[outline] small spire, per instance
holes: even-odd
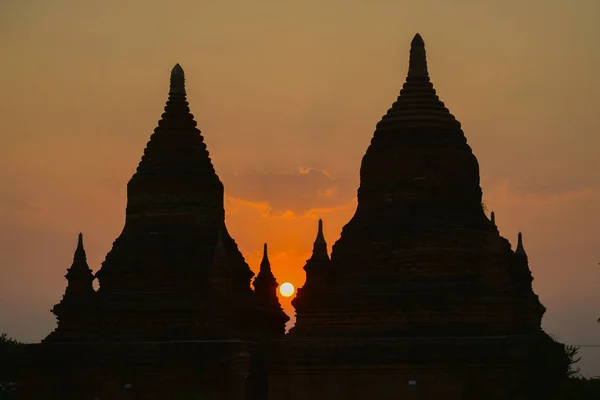
[[[427,67],[426,54],[424,41],[422,37],[417,33],[414,37],[411,43],[409,66],[408,78],[429,78]]]
[[[329,260],[327,249],[327,244],[324,236],[323,229],[323,223],[322,219],[319,219],[317,235],[313,247],[313,252],[311,258],[313,260]]]
[[[185,75],[183,70],[180,64],[176,64],[171,72],[170,85],[170,90],[169,95],[186,95],[185,86]]]
[[[263,252],[263,257],[260,266],[260,271],[270,271],[270,262],[268,258],[267,245],[267,243],[264,243]]]
[[[518,241],[517,246],[515,252],[515,254],[522,256],[527,257],[523,244],[522,234],[520,231],[518,234]]]
[[[492,210],[490,217],[491,222],[494,226],[496,225],[495,220],[495,214]]]
[[[71,267],[67,269],[66,277],[68,282],[67,287],[65,290],[65,296],[69,297],[73,295],[94,293],[94,290],[92,284],[94,277],[92,270],[88,266],[86,258],[86,254],[83,243],[83,237],[82,233],[79,233],[78,238],[78,243],[74,255]]]
[[[319,219],[318,224],[318,231],[315,243],[325,243],[325,240],[323,230],[323,223],[322,219]]]
[[[87,259],[86,254],[83,243],[83,237],[82,233],[79,233],[78,238],[78,242],[74,255],[74,261],[86,261]]]

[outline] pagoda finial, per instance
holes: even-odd
[[[494,226],[496,225],[495,222],[495,214],[492,210],[490,217],[491,222]]]
[[[83,243],[83,237],[82,233],[79,233],[78,238],[78,242],[74,255],[74,261],[86,261],[87,258]]]
[[[311,258],[313,260],[322,260],[329,259],[327,248],[327,244],[324,236],[323,229],[323,223],[322,219],[319,219],[317,235],[313,247],[313,252]]]
[[[170,85],[170,90],[169,94],[172,95],[177,94],[185,96],[186,93],[185,88],[185,75],[183,70],[180,64],[176,64],[171,72]]]
[[[323,230],[323,223],[322,219],[319,219],[318,224],[318,231],[315,243],[325,243],[325,240]]]
[[[522,256],[527,257],[523,244],[522,234],[520,231],[518,234],[518,241],[517,246],[515,252],[515,254]]]
[[[417,33],[414,37],[411,43],[409,66],[408,78],[429,78],[427,67],[426,54],[424,41],[420,34]]]
[[[263,250],[263,257],[260,266],[260,271],[270,271],[270,262],[268,258],[267,243],[264,243]]]

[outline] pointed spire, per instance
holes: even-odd
[[[260,266],[260,272],[264,271],[266,272],[267,271],[271,272],[270,263],[268,256],[267,247],[267,243],[264,243],[263,250],[263,257]]]
[[[183,206],[181,198],[194,199],[193,206],[210,210],[210,218],[216,221],[223,216],[223,185],[216,174],[205,143],[186,99],[184,70],[178,64],[171,70],[169,95],[162,115],[148,143],[135,173],[128,184],[127,195],[128,203],[126,213],[127,218],[138,217],[145,219],[154,212],[153,208],[169,206],[175,209],[188,208],[188,204]],[[159,197],[162,202],[156,202]],[[177,185],[171,184],[176,180]]]
[[[268,250],[267,243],[264,243],[263,250],[263,257],[260,266],[259,274],[257,276],[257,281],[263,281],[266,279],[275,282],[275,278],[272,272],[270,262],[268,256]],[[256,283],[256,278],[255,281]]]
[[[329,257],[327,249],[327,244],[324,236],[323,229],[323,223],[322,219],[319,219],[317,235],[313,247],[313,251],[312,255],[310,259],[313,260],[329,260]]]
[[[517,246],[515,252],[516,255],[527,257],[523,244],[522,234],[520,231],[518,234],[518,241]]]
[[[495,214],[492,210],[490,217],[491,222],[494,226],[496,225],[495,220]]]
[[[407,79],[418,78],[425,78],[429,79],[427,67],[426,54],[424,41],[418,32],[414,37],[411,43],[408,77]]]
[[[86,258],[86,254],[83,243],[83,235],[79,232],[77,246],[74,255],[72,264],[64,278],[67,278],[68,284],[65,292],[65,296],[77,295],[93,293],[94,291],[92,284],[94,277],[92,270],[88,266]]]
[[[263,257],[260,266],[260,270],[253,283],[255,290],[255,294],[257,298],[261,303],[270,305],[280,307],[277,295],[277,287],[279,286],[275,277],[271,269],[267,251],[267,244],[265,243],[263,247]]]
[[[185,75],[183,70],[180,64],[176,64],[171,72],[170,85],[170,89],[169,94],[171,98],[174,95],[181,95],[186,96],[185,85]]]
[[[460,124],[440,99],[429,77],[424,42],[421,36],[417,33],[411,43],[408,74],[397,99],[378,123],[370,145],[362,161],[360,172],[360,187],[358,191],[357,215],[364,215],[369,212],[384,213],[397,207],[412,207],[411,203],[421,203],[418,208],[427,209],[422,204],[425,200],[430,207],[435,203],[446,204],[456,204],[462,207],[481,207],[481,190],[479,186],[478,166],[474,157],[457,167],[452,179],[444,179],[438,182],[438,178],[432,178],[443,174],[443,169],[447,168],[445,162],[427,162],[422,168],[414,169],[409,173],[402,174],[391,171],[404,170],[402,162],[396,155],[406,151],[408,142],[413,155],[406,157],[416,157],[411,162],[418,163],[417,158],[446,160],[444,155],[446,150],[471,153]],[[429,190],[424,187],[429,187],[439,195],[423,197]],[[456,185],[468,185],[460,190],[456,190]],[[393,224],[394,218],[389,218],[389,223]]]
[[[322,219],[319,219],[318,224],[318,229],[317,236],[315,242],[316,243],[326,243],[325,240],[323,232],[323,223]]]
[[[83,237],[82,233],[79,233],[77,246],[74,255],[74,261],[84,261],[84,263],[87,259],[86,254],[83,243]]]

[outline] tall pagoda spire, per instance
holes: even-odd
[[[429,76],[427,68],[427,62],[426,57],[425,44],[423,39],[420,34],[417,33],[412,40],[411,44],[408,75],[407,79],[424,79],[429,80]]]
[[[127,287],[144,285],[148,293],[151,285],[157,290],[165,284],[164,269],[169,269],[172,276],[193,273],[199,274],[195,280],[207,276],[219,230],[224,229],[224,187],[214,169],[203,137],[191,112],[186,96],[185,75],[181,65],[176,64],[170,74],[168,99],[161,118],[148,143],[136,171],[127,185],[127,203],[125,227],[97,274],[102,291],[122,292]],[[178,254],[179,262],[166,268],[166,264],[173,254]],[[203,268],[184,272],[190,266],[199,262],[206,263]],[[182,280],[176,284],[192,286],[193,279]],[[121,276],[137,276],[138,281],[134,282]],[[226,245],[233,240],[225,236]],[[250,271],[246,264],[244,275]],[[246,284],[250,292],[249,277]]]
[[[169,95],[162,117],[148,143],[140,164],[128,185],[128,197],[127,218],[134,218],[158,212],[163,213],[181,205],[203,209],[212,213],[216,219],[223,218],[223,186],[215,172],[204,139],[190,110],[186,95],[184,70],[177,63],[171,72]]]
[[[373,216],[377,214],[389,224],[399,218],[411,218],[427,208],[427,215],[432,216],[431,212],[446,214],[448,218],[460,218],[458,214],[478,209],[479,216],[475,222],[479,224],[490,223],[481,208],[482,198],[478,163],[466,141],[461,125],[439,98],[430,79],[427,64],[425,45],[422,37],[417,33],[411,42],[409,66],[405,81],[397,99],[377,125],[372,141],[362,161],[358,197],[358,208],[354,220],[360,220],[367,213]],[[424,216],[420,219],[423,223],[432,218]]]

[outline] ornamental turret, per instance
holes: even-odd
[[[264,333],[268,336],[274,335],[279,336],[285,334],[285,325],[289,320],[289,316],[283,311],[277,295],[277,290],[279,285],[271,269],[270,262],[268,258],[267,245],[265,242],[263,249],[263,257],[260,266],[259,272],[253,282],[256,304],[268,312],[257,319],[264,328]]]
[[[72,302],[74,303],[88,299],[96,293],[93,286],[94,275],[87,262],[87,258],[83,243],[83,237],[82,233],[79,233],[77,246],[74,255],[72,265],[67,271],[66,278],[68,283],[61,303],[64,304]]]
[[[517,246],[515,250],[515,255],[523,259],[527,262],[527,254],[524,248],[523,241],[523,237],[521,231],[520,233],[519,231],[518,236]]]
[[[76,249],[74,253],[73,261],[65,276],[67,280],[67,286],[61,302],[55,305],[51,310],[56,316],[58,320],[58,325],[57,330],[50,335],[47,340],[81,340],[84,336],[80,335],[77,330],[83,327],[85,322],[94,312],[93,303],[96,293],[93,287],[94,276],[92,270],[88,266],[86,254],[83,243],[83,237],[81,232],[78,237],[78,241]]]
[[[267,245],[265,242],[263,249],[263,257],[260,266],[259,272],[253,283],[255,292],[255,296],[259,304],[270,307],[281,307],[277,295],[277,289],[279,285],[271,269],[270,262],[268,258]]]
[[[307,305],[306,300],[310,298],[315,301],[318,293],[327,289],[327,275],[329,271],[330,258],[328,253],[327,246],[323,231],[323,221],[319,218],[317,234],[313,246],[313,250],[311,256],[306,262],[303,268],[306,273],[306,281],[302,288],[299,288],[295,297],[292,301],[292,304],[296,309],[297,314],[302,314],[303,307]]]
[[[327,248],[327,244],[324,236],[323,229],[323,223],[322,219],[319,219],[318,224],[318,230],[317,235],[315,241],[313,245],[313,251],[310,260],[315,261],[329,261],[329,257]]]

